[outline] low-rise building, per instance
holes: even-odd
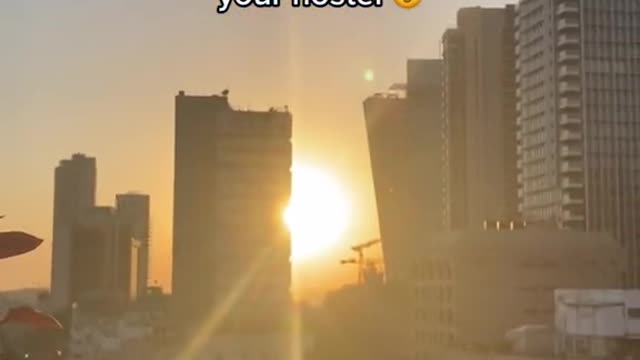
[[[127,312],[117,316],[102,316],[92,311],[86,312],[78,307],[74,308],[70,333],[69,358],[81,360],[102,359],[119,353],[130,342],[149,338],[153,333],[153,327],[146,321],[144,312]]]
[[[310,359],[319,360],[325,359],[340,360],[364,359],[373,360],[414,360],[411,348],[411,308],[407,305],[411,300],[411,289],[398,282],[383,282],[381,277],[367,277],[363,283],[345,286],[328,294],[322,306],[309,326],[315,337],[314,351]]]
[[[416,344],[417,358],[425,357],[435,349],[450,348],[481,350],[507,350],[505,333],[526,324],[552,325],[554,318],[554,290],[561,288],[589,288],[618,287],[622,280],[618,245],[610,236],[603,234],[530,228],[516,231],[460,231],[434,235],[427,241],[417,246],[417,255],[412,264],[415,288]]]
[[[516,328],[506,333],[506,340],[511,344],[510,351],[514,354],[536,356],[551,356],[554,352],[554,331],[552,326],[548,325],[541,325],[529,324]]]
[[[162,360],[177,359],[212,360],[256,360],[269,359],[274,360],[283,359],[300,360],[305,359],[309,349],[312,344],[309,337],[301,334],[291,333],[249,333],[243,334],[216,335],[195,340],[189,344],[158,354],[157,359]]]
[[[587,290],[562,289],[555,292],[555,313],[556,353],[568,358],[579,357],[602,358],[619,355],[632,355],[637,352],[640,341],[640,290],[591,289]]]

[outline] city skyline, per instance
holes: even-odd
[[[149,193],[153,199],[151,214],[154,238],[153,258],[150,281],[170,287],[171,202],[172,136],[171,97],[180,87],[193,93],[217,93],[228,86],[234,95],[235,105],[263,109],[272,104],[288,104],[299,120],[294,129],[294,163],[310,163],[334,175],[349,194],[355,216],[345,235],[327,255],[295,266],[296,273],[304,276],[311,287],[303,291],[314,298],[344,283],[355,281],[354,268],[338,266],[338,259],[349,254],[351,245],[378,236],[378,232],[361,103],[365,97],[403,79],[405,59],[438,57],[440,35],[455,23],[457,8],[468,6],[502,6],[508,1],[452,1],[445,4],[426,3],[411,11],[389,7],[345,13],[328,9],[259,11],[262,27],[273,30],[261,45],[252,46],[242,28],[250,25],[258,12],[254,9],[219,16],[207,12],[211,7],[208,1],[195,2],[193,7],[176,13],[170,1],[142,2],[124,8],[121,4],[49,5],[9,1],[0,5],[2,36],[18,34],[17,38],[7,38],[8,55],[0,60],[7,84],[0,101],[0,117],[14,120],[2,131],[14,135],[0,145],[0,160],[13,174],[0,182],[4,228],[25,228],[48,240],[35,254],[2,264],[3,270],[14,272],[24,263],[34,270],[29,275],[0,280],[0,288],[48,285],[51,244],[51,170],[57,161],[79,151],[98,158],[98,204],[112,203],[112,194],[133,190]],[[266,51],[266,47],[279,51],[288,59],[281,63],[248,61],[251,54]],[[200,46],[222,26],[239,34],[219,41],[215,47]],[[353,21],[362,25],[358,47],[348,46],[341,33],[352,30]],[[188,57],[177,59],[168,43],[180,43]],[[398,25],[396,32],[388,33],[376,24],[379,20]],[[119,19],[128,23],[122,30],[114,30],[111,24]],[[330,45],[336,50],[313,50],[309,44]],[[272,74],[246,76],[241,74],[260,74],[266,65],[273,68]],[[340,75],[330,83],[322,74],[328,71]],[[373,70],[374,80],[368,83],[363,76],[367,69]],[[146,46],[135,50],[134,46],[145,39]],[[106,64],[102,59],[108,54],[114,60]],[[382,55],[380,45],[390,49]],[[139,35],[126,37],[127,30]],[[330,23],[333,30],[320,29]],[[130,168],[127,178],[119,176]],[[134,74],[133,68],[146,69]],[[146,24],[141,33],[138,24]],[[119,146],[107,139],[117,139]]]
[[[380,9],[281,8],[276,12],[236,3],[222,16],[208,0],[177,3],[173,0],[103,1],[38,6],[35,0],[0,4],[0,41],[8,29],[8,55],[0,60],[9,84],[0,88],[0,119],[6,119],[0,153],[5,176],[0,178],[0,273],[0,348],[0,357],[7,358],[283,360],[455,360],[640,359],[640,31],[640,0],[539,0],[434,2],[402,0]]]

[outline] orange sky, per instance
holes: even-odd
[[[0,212],[9,215],[0,222],[0,229],[23,229],[49,240],[51,236],[53,170],[59,160],[79,151],[98,157],[98,200],[101,205],[113,204],[116,192],[139,191],[152,194],[152,277],[165,287],[170,286],[173,151],[173,96],[181,89],[193,94],[209,94],[231,89],[230,100],[235,106],[259,109],[288,104],[294,116],[294,161],[328,169],[348,194],[353,211],[348,231],[338,245],[322,258],[294,266],[294,274],[306,299],[316,299],[327,290],[356,279],[355,269],[338,265],[339,258],[349,255],[349,245],[379,236],[361,104],[365,97],[404,79],[404,63],[408,57],[437,57],[440,36],[446,27],[454,24],[457,7],[477,5],[503,5],[506,1],[425,1],[415,10],[400,9],[388,1],[382,9],[252,9],[231,9],[226,15],[217,15],[212,0],[177,2],[173,0],[54,1],[10,0],[0,2],[0,43],[4,45],[0,63],[0,135]],[[0,264],[0,288],[48,286],[51,246],[49,241],[32,254]],[[366,83],[363,78],[365,69],[374,69],[375,81]]]

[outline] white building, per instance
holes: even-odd
[[[562,354],[580,356],[604,357],[622,351],[636,340],[640,340],[640,290],[606,290],[602,289],[588,290],[571,290],[564,289],[555,291],[555,311],[556,351]]]
[[[638,199],[640,195],[639,151],[640,133],[640,0],[526,0],[519,3],[516,20],[516,53],[518,109],[518,152],[520,209],[527,220],[554,220],[563,227],[581,230],[611,232],[627,249],[626,283],[636,287],[640,282],[638,238],[640,234]]]
[[[149,338],[152,334],[152,327],[141,318],[142,314],[131,313],[119,318],[101,318],[82,313],[75,309],[73,314],[73,318],[71,328],[70,351],[70,358],[74,360],[86,360],[101,359],[120,352],[129,342]]]

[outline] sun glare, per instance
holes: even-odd
[[[350,212],[349,205],[346,197],[336,180],[327,173],[317,168],[305,166],[295,166],[293,170],[292,194],[290,202],[284,214],[285,221],[292,234],[292,261],[300,261],[321,255],[330,249],[334,244],[338,242],[345,232],[348,223]]]
[[[366,69],[364,73],[364,77],[367,82],[371,82],[374,80],[375,76],[373,70],[369,69]]]

